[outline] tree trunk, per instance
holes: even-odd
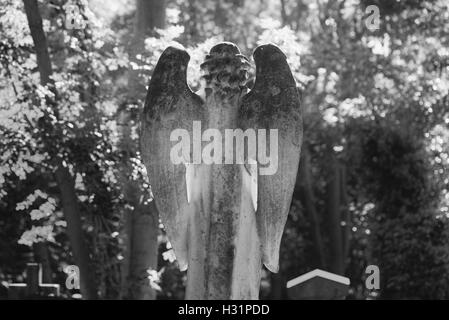
[[[144,42],[145,38],[154,34],[154,29],[157,28],[161,29],[165,27],[165,0],[136,0],[136,11],[134,23],[134,29],[132,39],[130,40],[128,53],[130,62],[140,64],[135,55],[144,53]],[[146,92],[145,87],[148,83],[147,78],[143,81],[138,77],[139,73],[139,70],[135,70],[130,66],[128,76],[128,98],[132,101],[140,97],[144,98]]]
[[[327,214],[327,224],[329,232],[330,264],[330,271],[339,274],[343,274],[344,270],[344,260],[342,235],[340,197],[340,170],[337,160],[332,155],[331,164],[331,170],[329,180],[327,186],[326,212]]]
[[[50,255],[48,251],[48,247],[46,242],[38,242],[33,245],[34,257],[35,261],[41,265],[42,267],[42,282],[45,283],[51,283],[53,279],[52,274],[50,260]]]
[[[348,198],[346,184],[347,184],[346,175],[346,168],[343,164],[340,169],[340,189],[341,209],[342,221],[346,222],[342,230],[343,247],[344,269],[345,272],[346,268],[346,260],[350,253],[351,228],[351,217],[350,212],[348,206]]]
[[[285,26],[288,24],[288,21],[285,4],[285,0],[280,0],[281,12],[281,17],[282,25]]]
[[[286,283],[285,278],[282,273],[281,270],[280,272],[271,274],[271,286],[270,299],[275,300],[281,300],[285,299],[287,295],[286,292]]]
[[[76,193],[74,180],[67,168],[62,165],[60,165],[56,170],[55,174],[61,193],[62,204],[67,225],[67,230],[72,248],[74,259],[80,271],[80,280],[81,292],[84,298],[89,299],[96,299],[97,297],[96,282],[94,276],[94,272],[91,267],[91,263],[87,246],[84,240],[84,236],[82,230],[81,213]]]
[[[52,281],[52,273],[50,261],[50,257],[48,249],[46,242],[37,242],[39,243],[34,243],[33,248],[35,259],[37,263],[41,264],[42,268],[42,279],[43,283],[51,283]]]
[[[81,215],[75,190],[74,181],[67,167],[63,166],[61,160],[57,160],[55,175],[56,180],[61,193],[61,199],[63,211],[67,224],[67,232],[71,245],[75,262],[79,266],[80,272],[81,292],[84,298],[89,299],[93,299],[97,298],[97,293],[93,273],[90,267],[90,259],[84,239],[81,222]],[[52,83],[51,77],[52,71],[51,63],[48,51],[48,46],[46,37],[42,27],[42,19],[40,15],[37,0],[24,0],[24,6],[36,53],[38,66],[40,75],[40,81],[43,86]]]
[[[132,299],[153,299],[157,296],[149,283],[147,270],[157,268],[157,256],[158,212],[153,200],[149,205],[144,203],[144,198],[141,193],[141,188],[128,178],[132,169],[129,165],[128,157],[135,153],[136,147],[131,138],[132,117],[126,105],[130,104],[139,103],[139,97],[144,97],[146,83],[138,78],[139,71],[130,68],[128,76],[128,101],[123,110],[119,112],[120,147],[126,155],[122,166],[122,182],[125,198],[133,207],[125,212],[123,236],[124,244],[124,258],[122,264],[122,297]],[[139,64],[135,56],[144,52],[144,40],[156,28],[163,28],[165,24],[165,0],[137,0],[134,33],[129,48],[130,61]]]
[[[315,196],[313,190],[312,179],[310,175],[311,170],[310,155],[305,145],[302,152],[299,170],[299,178],[296,180],[299,185],[299,189],[301,196],[301,200],[304,206],[311,225],[318,266],[320,268],[326,268],[325,251],[322,236],[319,218],[315,205]]]

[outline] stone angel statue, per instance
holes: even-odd
[[[298,169],[302,140],[302,121],[299,93],[285,55],[279,48],[271,44],[259,46],[253,53],[256,69],[256,78],[253,88],[248,92],[246,85],[250,63],[234,44],[225,42],[213,47],[201,66],[205,86],[203,98],[192,92],[187,83],[187,68],[190,57],[182,48],[168,47],[162,54],[154,70],[149,86],[141,121],[141,150],[157,206],[181,270],[187,270],[186,299],[258,299],[262,265],[272,272],[278,272],[280,243],[290,206]]]

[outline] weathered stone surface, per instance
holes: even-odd
[[[209,89],[220,95],[223,100],[235,94],[240,94],[242,89],[245,85],[248,77],[248,72],[250,65],[247,58],[241,54],[238,48],[234,44],[225,42],[215,46],[210,50],[210,54],[206,56],[205,62],[201,64],[201,68],[204,73],[203,78],[205,79],[206,89]]]
[[[188,229],[190,224],[195,224],[194,218],[196,213],[199,209],[193,201],[189,203],[186,198],[187,188],[185,180],[186,168],[184,164],[178,165],[173,164],[170,159],[171,144],[170,135],[173,130],[180,128],[184,128],[191,132],[193,121],[203,121],[204,111],[203,101],[190,90],[186,82],[186,76],[187,64],[190,58],[184,50],[172,47],[168,47],[162,54],[154,71],[149,87],[144,109],[143,118],[141,125],[141,148],[143,160],[146,166],[156,203],[181,269],[186,269],[188,264]]]
[[[207,169],[210,175],[211,182],[206,197],[210,206],[210,228],[206,266],[206,293],[209,298],[220,299],[254,299],[258,297],[261,265],[259,244],[255,221],[255,210],[249,205],[251,200],[244,197],[245,191],[243,182],[246,172],[243,164],[212,164]],[[206,85],[206,93],[205,102],[207,113],[208,127],[217,129],[224,133],[225,129],[237,129],[238,121],[239,100],[242,94],[247,77],[246,72],[249,66],[246,58],[241,55],[239,49],[232,43],[222,43],[212,48],[201,68],[205,71]],[[225,163],[223,153],[222,163]],[[245,237],[246,241],[241,240]]]
[[[279,267],[279,251],[282,235],[290,207],[292,195],[296,179],[302,142],[302,118],[300,110],[300,97],[296,88],[296,84],[286,60],[285,56],[279,48],[273,45],[262,45],[255,50],[254,57],[256,64],[256,82],[250,93],[243,97],[238,115],[240,127],[244,129],[252,128],[257,129],[278,129],[278,171],[272,175],[260,175],[258,183],[258,199],[257,224],[262,246],[262,258],[265,265],[271,272],[277,272]]]

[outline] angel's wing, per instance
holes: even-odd
[[[152,188],[157,207],[178,261],[181,270],[186,270],[188,259],[188,230],[200,201],[200,180],[197,165],[193,164],[192,147],[192,129],[194,121],[202,121],[204,116],[204,108],[202,99],[192,92],[186,82],[186,73],[188,62],[190,58],[185,50],[169,47],[162,54],[154,70],[149,86],[141,123],[141,146],[142,156]]]
[[[263,131],[258,130],[258,171],[259,169],[257,200],[257,225],[262,247],[262,258],[265,265],[271,272],[277,272],[279,267],[279,252],[282,235],[288,214],[298,169],[302,139],[302,121],[300,109],[300,97],[296,88],[296,84],[286,60],[285,56],[279,48],[270,44],[257,47],[253,55],[256,65],[256,80],[253,89],[242,99],[239,112],[240,126],[244,129],[250,128],[257,129],[266,129],[266,151],[271,163],[264,165],[261,160],[261,152],[265,153],[261,147]],[[273,131],[274,140],[270,140],[270,130],[277,130],[277,151],[275,145],[275,131]],[[271,170],[266,166],[271,166]]]

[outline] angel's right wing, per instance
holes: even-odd
[[[270,44],[259,46],[255,51],[253,56],[256,63],[256,80],[253,88],[241,101],[239,115],[241,129],[249,129],[266,130],[266,141],[261,140],[258,135],[258,156],[257,207],[256,220],[262,248],[262,259],[265,266],[272,272],[277,272],[279,267],[279,252],[282,235],[289,211],[298,168],[302,141],[302,121],[300,109],[300,97],[296,88],[296,84],[285,56],[279,48]],[[263,157],[267,152],[273,163],[272,171],[262,163],[260,150],[265,150]],[[271,130],[277,133],[276,138],[271,141]]]
[[[155,68],[149,86],[141,122],[141,145],[142,157],[147,171],[157,207],[178,261],[181,270],[186,270],[188,261],[188,237],[189,227],[201,201],[201,186],[198,166],[193,164],[193,132],[193,121],[204,121],[204,108],[202,99],[191,91],[186,81],[186,73],[188,62],[190,58],[185,50],[169,47],[162,54]]]

